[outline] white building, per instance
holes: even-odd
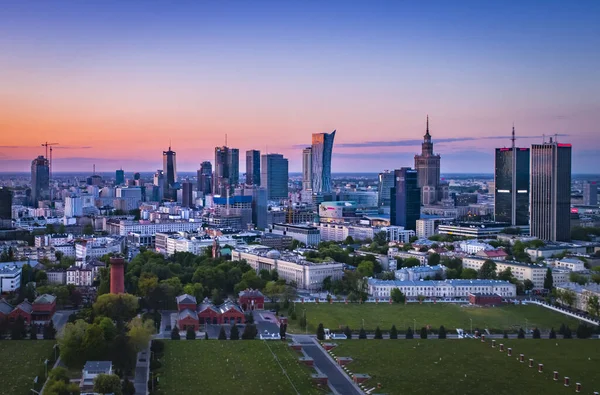
[[[80,265],[74,265],[68,268],[66,272],[66,285],[72,284],[76,286],[91,286],[93,282],[93,272],[92,268],[87,266],[80,263]]]
[[[528,280],[532,281],[534,285],[534,289],[543,289],[544,282],[547,272],[547,267],[541,265],[531,264],[526,264],[514,261],[500,260],[494,260],[496,267],[496,272],[499,273],[509,268],[510,268],[512,274],[517,280],[521,281]],[[487,259],[480,257],[468,256],[463,258],[463,269],[468,268],[478,270],[481,268]]]
[[[83,201],[81,197],[73,196],[69,196],[65,198],[65,202],[64,217],[79,217],[83,215]]]
[[[459,246],[462,251],[467,253],[468,254],[475,254],[480,251],[485,250],[491,250],[495,248],[487,243],[479,242],[476,240],[466,240],[461,242],[460,242]]]
[[[131,233],[137,233],[143,236],[149,235],[153,235],[160,232],[189,232],[198,231],[202,226],[202,222],[184,221],[171,221],[161,222],[139,221],[120,221],[118,227],[118,234],[122,236],[126,236]]]
[[[551,269],[553,278],[553,284],[555,287],[561,284],[566,283],[570,281],[570,275],[571,271],[569,269],[556,267],[552,267]]]
[[[276,270],[280,279],[285,279],[288,283],[294,281],[299,289],[314,290],[318,290],[322,288],[322,283],[325,278],[329,277],[333,280],[341,279],[343,275],[343,264],[337,262],[313,263],[306,260],[303,256],[292,253],[282,253],[276,250],[272,250],[268,247],[256,245],[245,247],[239,247],[232,251],[232,261],[244,260],[258,273],[262,268],[270,271]]]
[[[590,297],[595,296],[600,298],[600,284],[590,283],[583,286],[576,283],[571,283],[567,283],[556,286],[557,290],[567,291],[571,291],[575,293],[576,297],[574,307],[582,311],[588,311],[588,302]]]
[[[555,261],[553,266],[567,269],[571,271],[577,272],[586,270],[584,262],[578,259],[568,258],[563,258],[563,259]]]
[[[46,271],[46,272],[48,279],[48,283],[51,284],[62,285],[66,284],[67,274],[66,270],[64,269],[50,269]]]
[[[418,219],[416,222],[416,236],[419,238],[427,238],[435,234],[435,219]]]
[[[413,251],[415,250],[405,251],[401,250],[397,248],[388,248],[388,258],[399,258],[403,259],[412,258],[419,260],[421,266],[424,266],[428,264],[428,256],[427,252]]]
[[[410,243],[410,238],[416,235],[415,231],[411,230],[407,230],[401,226],[388,226],[381,228],[382,231],[386,232],[386,237],[389,242],[406,243]]]
[[[536,260],[540,257],[546,258],[550,258],[554,255],[563,253],[564,252],[575,254],[586,254],[586,247],[581,245],[569,243],[557,243],[555,244],[549,244],[545,246],[537,248],[526,248],[525,251],[531,258],[532,260]]]
[[[65,244],[73,240],[74,238],[72,234],[52,234],[50,235],[38,235],[34,237],[35,247],[52,246]]]
[[[281,235],[291,236],[294,240],[298,240],[308,246],[315,246],[319,244],[321,240],[321,234],[319,228],[313,226],[298,224],[271,224],[266,232]]]
[[[379,280],[370,278],[368,281],[368,291],[370,296],[381,298],[390,298],[392,290],[397,288],[401,290],[404,295],[411,298],[422,296],[429,298],[460,297],[467,297],[471,293],[489,293],[496,294],[503,297],[512,297],[516,296],[516,286],[507,281],[493,280],[471,280],[417,281]]]
[[[321,223],[317,226],[319,227],[321,241],[330,241],[343,242],[349,235],[355,240],[359,240],[373,239],[377,229],[370,226],[366,226],[334,223]]]
[[[394,272],[396,280],[405,281],[415,281],[429,277],[433,279],[437,275],[443,276],[447,268],[443,265],[435,265],[433,266],[420,266],[408,268],[402,268]]]
[[[110,253],[122,253],[125,243],[125,237],[91,237],[93,238],[88,238],[75,242],[75,255],[77,260],[85,260],[88,258],[97,258]]]
[[[98,375],[103,374],[108,375],[113,374],[112,363],[111,361],[87,361],[82,371],[82,377],[80,383],[80,388],[82,393],[96,393],[92,392],[94,385],[94,380]]]
[[[1,268],[0,269],[0,293],[6,293],[18,291],[20,289],[21,281],[21,274],[22,270],[20,267],[12,266],[6,266]]]

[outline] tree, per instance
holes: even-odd
[[[352,236],[347,236],[347,237],[344,241],[345,244],[354,244],[354,238],[353,240]]]
[[[346,336],[348,340],[352,339],[352,333],[349,327],[347,325],[344,329],[344,333]]]
[[[104,335],[105,340],[109,342],[113,341],[115,338],[117,334],[117,330],[115,325],[111,319],[107,317],[96,318],[95,324],[97,322],[100,327],[102,328]]]
[[[366,332],[364,328],[361,328],[359,332],[359,334],[358,338],[361,339],[366,339],[367,337]]]
[[[571,329],[567,326],[565,329],[563,336],[564,339],[572,339],[572,333]]]
[[[412,328],[408,326],[405,336],[406,339],[412,339],[414,338],[414,334]]]
[[[125,377],[122,384],[122,391],[123,395],[135,395],[135,387],[134,383],[130,381],[127,377]]]
[[[504,339],[508,339],[508,333],[505,329],[503,332],[503,337]]]
[[[534,288],[534,284],[531,280],[527,279],[525,279],[523,283],[524,285],[524,289],[528,291],[533,289]]]
[[[78,385],[74,383],[69,383],[62,380],[58,381],[49,380],[44,390],[44,395],[80,395],[80,390]]]
[[[208,332],[204,332],[204,340],[209,340]]]
[[[478,277],[478,273],[475,269],[467,268],[466,268],[461,271],[461,279],[477,279]]]
[[[411,257],[404,259],[402,263],[402,267],[406,267],[407,268],[420,266],[420,262],[417,258]]]
[[[254,317],[252,313],[253,312],[248,312],[246,313],[245,314],[245,323],[248,324],[253,324],[254,322]]]
[[[383,339],[382,333],[379,327],[380,326],[377,326],[375,331],[374,338],[375,339]]]
[[[220,291],[216,288],[212,290],[211,295],[211,299],[214,305],[221,305],[224,301]]]
[[[276,297],[282,293],[285,286],[286,285],[279,284],[275,281],[269,281],[265,286],[263,293],[269,298],[271,302],[274,302]]]
[[[512,271],[510,267],[507,268],[499,273],[497,277],[499,280],[506,281],[511,281],[513,278]]]
[[[325,336],[324,328],[322,323],[319,323],[316,334],[318,340],[324,340]]]
[[[523,329],[524,328],[520,328],[518,332],[518,338],[520,339],[524,339],[525,337],[525,333]]]
[[[129,330],[127,334],[128,338],[136,352],[140,352],[141,350],[145,349],[150,341],[155,329],[153,320],[149,319],[144,321],[141,317],[134,317],[127,325]]]
[[[220,329],[218,337],[218,340],[227,340],[227,337],[226,332],[223,326],[221,326]]]
[[[557,332],[561,335],[564,335],[566,330],[566,327],[564,323],[563,322],[559,328],[559,332]]]
[[[280,324],[280,335],[281,339],[286,339],[287,328],[287,324]]]
[[[332,287],[332,280],[331,276],[328,276],[324,278],[322,288],[327,291],[331,291]]]
[[[247,324],[244,329],[244,331],[242,335],[242,340],[254,340],[257,335],[257,330],[255,325],[253,324]]]
[[[94,233],[94,229],[92,225],[90,224],[86,224],[88,225],[85,225],[82,231],[83,234],[86,235],[92,235]]]
[[[122,390],[121,381],[118,375],[112,374],[109,375],[105,374],[99,374],[94,380],[94,391],[101,394],[105,394],[122,395]]]
[[[552,328],[549,334],[549,339],[556,339],[556,333],[554,329],[555,328]]]
[[[549,268],[547,268],[546,275],[544,281],[544,289],[551,290],[554,288],[553,283],[553,279],[552,270]]]
[[[389,335],[390,339],[398,339],[398,332],[396,327],[394,326],[396,325],[392,325]]]
[[[427,333],[427,329],[424,327],[422,327],[420,333],[420,338],[423,339],[427,339],[428,334]]]
[[[180,340],[180,336],[179,329],[176,324],[172,329],[171,334],[171,339],[174,340]]]
[[[26,335],[26,331],[25,322],[23,318],[19,315],[16,320],[13,324],[11,328],[11,339],[14,340],[23,340]]]
[[[46,227],[46,234],[55,234],[56,232],[53,224],[47,224]]]
[[[438,336],[439,339],[446,339],[447,336],[445,327],[442,325],[441,327],[440,325]]]
[[[539,329],[536,327],[533,331],[532,337],[535,339],[539,339],[541,338],[541,334]]]
[[[138,307],[138,300],[136,296],[128,294],[105,294],[99,296],[93,306],[93,310],[96,315],[100,315],[108,317],[117,322],[117,328],[122,327],[124,322],[131,320],[136,314]]]
[[[593,295],[588,298],[587,306],[587,310],[590,315],[600,316],[600,301],[597,295]]]
[[[406,299],[405,295],[402,292],[399,288],[393,288],[391,292],[391,299],[396,303],[404,303]]]
[[[30,325],[30,339],[33,340],[38,340],[37,333],[37,326],[35,325]]]
[[[103,330],[99,325],[95,324],[88,326],[83,337],[83,351],[84,355],[87,360],[100,360],[105,355],[106,347],[106,343]]]
[[[195,340],[196,338],[196,331],[195,331],[193,326],[188,326],[186,332],[186,340]]]
[[[562,299],[564,303],[565,304],[569,306],[571,309],[576,299],[576,295],[573,291],[569,290],[566,290],[562,292]]]
[[[485,260],[478,272],[478,278],[483,279],[495,279],[496,277],[496,264],[494,261],[487,259],[489,260]]]
[[[582,323],[581,325],[580,323],[576,331],[576,337],[579,339],[586,339],[592,336],[594,331],[594,329]]]
[[[430,255],[428,259],[428,264],[431,266],[438,265],[440,262],[440,256],[438,253],[434,253]]]
[[[69,367],[78,367],[82,366],[86,359],[84,344],[84,337],[89,326],[84,320],[78,320],[73,323],[67,323],[58,338],[58,342],[61,352],[61,360]]]
[[[239,340],[239,330],[237,326],[235,324],[231,326],[230,335],[230,340]]]
[[[372,277],[374,272],[374,263],[370,261],[365,260],[360,263],[357,268],[357,272],[363,277]]]

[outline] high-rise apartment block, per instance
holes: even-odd
[[[31,166],[31,202],[34,207],[38,207],[38,201],[50,199],[49,176],[49,161],[43,156],[39,156],[33,160]]]
[[[12,209],[13,191],[6,187],[0,187],[0,229],[10,228],[12,225]]]
[[[247,150],[246,153],[246,185],[253,186],[261,186],[261,158],[260,151],[256,150]]]
[[[495,221],[501,222],[511,223],[512,226],[525,226],[529,225],[529,206],[530,176],[529,172],[530,168],[530,150],[527,148],[516,148],[513,143],[513,147],[509,148],[497,148],[495,151],[495,178],[494,182],[495,188],[494,194],[495,212]],[[514,127],[513,129],[513,141],[514,143]]]
[[[420,218],[421,192],[418,183],[418,175],[417,171],[410,168],[403,168],[394,171],[394,186],[391,191],[391,196],[390,219],[391,225],[402,226],[408,230],[416,230],[416,221]]]
[[[312,173],[312,189],[314,193],[325,193],[330,192],[332,187],[331,174],[331,162],[333,146],[336,131],[335,130],[331,133],[316,133],[312,135],[311,157]]]
[[[550,241],[568,241],[570,237],[570,207],[571,185],[571,144],[558,143],[550,137],[550,141],[539,144],[533,144],[531,148],[531,173],[530,177],[531,195],[530,202],[531,222],[530,226],[531,236]]]
[[[261,156],[261,168],[262,169],[261,180],[263,185],[267,190],[267,195],[269,200],[287,199],[288,195],[288,160],[280,154],[269,154]]]
[[[193,198],[193,183],[188,180],[187,180],[182,183],[182,207],[191,207],[195,206]]]
[[[598,205],[598,189],[596,181],[586,181],[583,185],[583,205],[594,206]]]

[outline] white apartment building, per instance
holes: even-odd
[[[319,227],[321,241],[330,241],[343,242],[349,235],[355,240],[359,240],[373,239],[377,229],[369,226],[363,226],[346,224],[330,223],[321,223],[317,226]]]
[[[435,234],[435,219],[418,219],[416,222],[416,236],[419,238],[427,238]]]
[[[439,298],[450,297],[467,297],[471,293],[489,293],[496,294],[503,297],[512,297],[516,296],[516,286],[507,281],[493,280],[470,280],[418,281],[380,280],[370,278],[368,281],[368,291],[370,296],[381,298],[390,298],[392,290],[397,288],[401,290],[404,295],[411,298],[422,296],[429,298],[435,297]]]
[[[308,246],[315,246],[319,244],[321,240],[321,234],[319,228],[313,226],[297,224],[299,225],[285,224],[271,224],[266,232],[281,235],[286,235],[292,237],[293,239],[301,242]]]
[[[584,262],[578,259],[570,258],[565,258],[561,259],[554,262],[554,266],[567,269],[571,271],[577,272],[586,270]]]
[[[83,202],[82,197],[70,196],[65,197],[65,201],[64,216],[69,218],[74,217],[79,217],[83,215]]]
[[[38,235],[34,237],[35,247],[52,246],[65,244],[73,240],[74,236],[71,234],[52,234],[50,235]]]
[[[382,231],[386,232],[386,237],[389,242],[406,243],[410,243],[410,238],[416,235],[415,231],[411,230],[407,230],[401,226],[388,226],[381,228]]]
[[[543,289],[544,280],[547,272],[547,267],[533,264],[531,265],[513,261],[499,260],[494,260],[496,267],[496,272],[499,273],[510,267],[513,276],[520,281],[528,280],[532,281],[534,285],[534,289]],[[463,257],[463,268],[468,268],[476,270],[479,270],[487,259],[479,257],[469,256]]]
[[[436,265],[432,266],[420,266],[408,268],[402,268],[394,272],[396,280],[405,281],[415,281],[429,277],[433,278],[437,275],[444,275],[446,268],[444,265]]]
[[[467,253],[468,254],[475,254],[480,251],[487,250],[491,250],[495,248],[487,243],[479,242],[476,240],[466,240],[459,243],[459,246],[462,251]]]
[[[576,295],[576,299],[574,307],[582,311],[588,311],[588,302],[590,297],[595,296],[600,297],[600,284],[590,283],[582,286],[576,283],[571,283],[567,283],[556,286],[556,290],[568,291],[573,291]]]
[[[415,258],[419,261],[421,266],[424,266],[428,264],[428,256],[427,252],[423,252],[412,250],[408,251],[404,251],[397,248],[388,248],[388,258],[399,258],[404,259],[411,258]]]
[[[292,253],[282,253],[276,250],[272,250],[268,247],[256,245],[252,245],[247,247],[239,247],[232,251],[232,261],[244,260],[258,273],[262,268],[270,271],[276,270],[280,278],[284,279],[288,282],[294,281],[297,285],[297,289],[313,290],[317,290],[321,289],[324,278],[331,277],[332,280],[342,279],[343,274],[343,264],[338,262],[322,263],[313,263],[306,260],[303,256]]]
[[[121,253],[125,243],[125,237],[94,237],[75,242],[75,256],[77,260],[84,260],[87,258],[97,258],[110,253]]]
[[[153,222],[147,221],[120,221],[118,227],[118,234],[122,236],[126,236],[131,233],[137,233],[143,236],[149,235],[153,235],[160,232],[191,232],[198,231],[202,226],[202,222],[184,221]]]
[[[66,285],[72,284],[76,286],[91,286],[93,282],[93,269],[85,265],[80,266],[74,265],[67,269],[66,274]]]
[[[0,269],[0,293],[5,293],[14,292],[19,290],[21,285],[21,276],[22,268],[15,266],[5,266]]]

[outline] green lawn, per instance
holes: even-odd
[[[478,328],[482,330],[486,328],[492,331],[500,332],[504,330],[517,331],[521,327],[525,328],[526,320],[528,328],[538,327],[543,331],[548,331],[553,327],[558,330],[562,322],[574,329],[579,325],[579,321],[536,305],[508,305],[500,307],[479,307],[454,304],[418,304],[412,303],[407,305],[383,303],[377,304],[348,304],[338,303],[332,304],[296,303],[297,320],[290,320],[288,331],[297,333],[302,331],[299,327],[300,318],[306,308],[306,316],[308,323],[307,331],[314,334],[319,323],[323,323],[326,328],[333,329],[343,328],[347,325],[354,330],[360,329],[364,318],[365,330],[372,331],[379,325],[383,331],[388,331],[394,324],[399,331],[404,331],[409,326],[413,327],[415,319],[417,329],[429,325],[436,330],[443,324],[448,331],[457,328],[470,329],[472,319],[473,329]]]
[[[310,374],[315,371],[297,362],[299,355],[288,347],[287,342],[267,341],[201,341],[174,341],[166,340],[159,385],[161,394],[195,395],[200,393],[213,394],[260,394],[264,395],[275,394],[296,394],[295,387],[300,394],[316,394],[320,393],[311,382]],[[277,356],[279,363],[274,358],[272,352]],[[281,371],[283,367],[288,377]]]
[[[44,372],[44,368],[43,361],[51,355],[54,343],[56,342],[47,340],[2,340],[0,343],[0,353],[1,357],[0,368],[0,395],[23,395],[31,393],[30,390],[33,386],[33,379]],[[44,379],[40,375],[40,384]]]
[[[415,340],[365,340],[337,341],[339,346],[332,351],[338,356],[350,356],[355,360],[347,366],[352,373],[368,373],[372,378],[366,383],[367,389],[381,383],[382,387],[378,392],[390,394],[422,393],[427,394],[441,393],[446,394],[492,394],[496,395],[533,394],[563,394],[574,393],[575,382],[582,383],[582,394],[600,390],[600,376],[597,371],[600,360],[600,340],[523,340],[503,341],[504,344],[513,348],[513,357],[508,357],[497,348],[491,348],[491,342],[483,343],[477,340]],[[571,387],[565,388],[562,381],[564,376],[571,377]],[[552,380],[552,370],[559,371],[560,379],[558,383]],[[537,373],[537,363],[544,363],[544,373]],[[518,363],[519,353],[525,354],[526,363]],[[534,358],[534,368],[528,368],[528,358]]]

